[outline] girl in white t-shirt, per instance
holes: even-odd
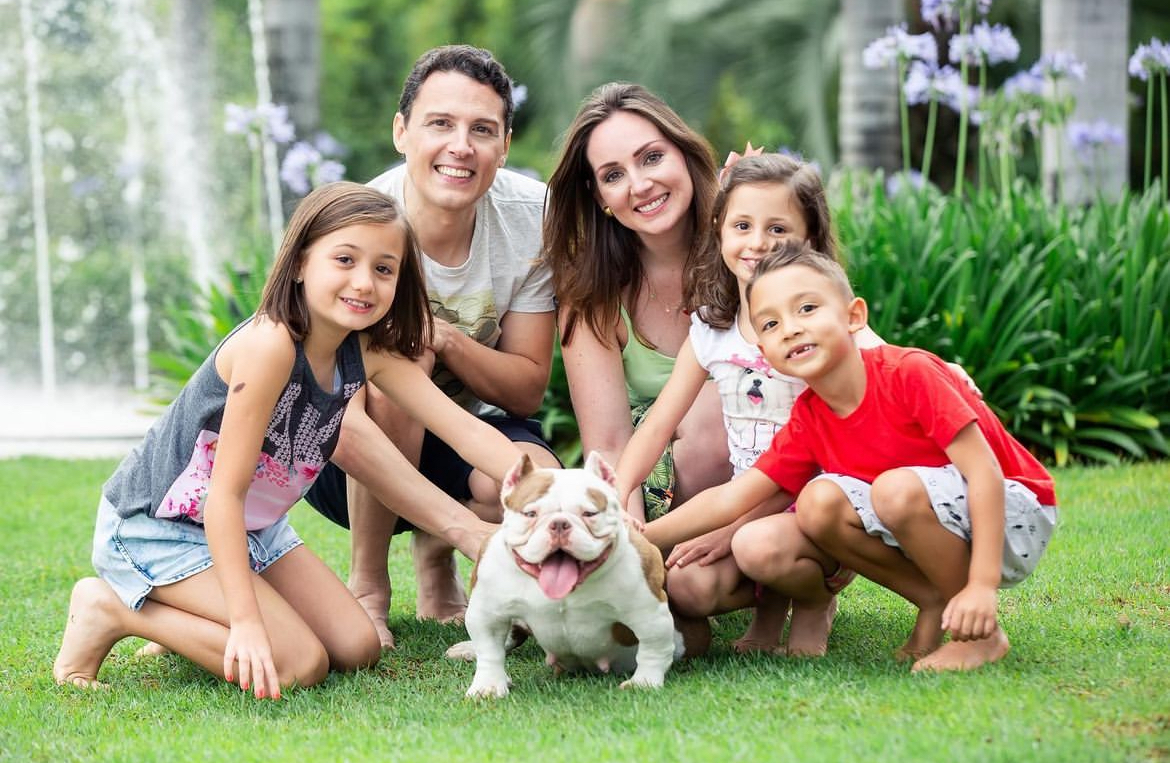
[[[762,355],[749,320],[744,291],[758,260],[781,241],[803,240],[835,260],[837,250],[822,182],[814,166],[787,155],[749,153],[724,170],[714,210],[714,223],[708,254],[691,275],[704,306],[691,315],[691,327],[667,384],[625,448],[618,466],[618,486],[623,499],[644,479],[707,379],[713,377],[719,390],[731,461],[736,475],[750,467],[785,423],[804,382],[774,372]],[[824,654],[835,609],[835,595],[853,576],[800,534],[791,505],[794,497],[782,492],[727,527],[693,539],[656,537],[655,522],[646,526],[646,537],[668,551],[668,593],[709,602],[709,615],[755,606],[755,616],[746,634],[733,645],[740,651],[760,650],[807,656]],[[793,612],[787,642],[780,644],[790,604]],[[881,340],[868,330],[861,343],[878,344]]]

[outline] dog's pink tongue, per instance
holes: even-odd
[[[563,598],[569,594],[578,583],[580,571],[577,561],[565,553],[555,553],[543,562],[540,567],[538,583],[544,593],[548,598],[556,600]]]

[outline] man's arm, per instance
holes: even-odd
[[[501,336],[495,348],[486,347],[444,321],[437,319],[433,348],[444,365],[468,387],[475,396],[514,415],[525,417],[535,414],[540,408],[551,370],[555,318],[552,311],[537,313],[510,312],[503,317],[500,326]]]

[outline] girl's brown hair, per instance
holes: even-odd
[[[743,157],[725,172],[713,205],[713,219],[704,254],[687,273],[687,291],[695,296],[702,320],[715,328],[726,329],[734,324],[741,301],[736,276],[726,267],[722,257],[720,231],[726,218],[728,201],[733,191],[741,185],[754,184],[780,184],[789,188],[803,217],[808,232],[807,243],[816,251],[833,260],[838,261],[838,245],[832,228],[830,213],[823,183],[814,165],[787,154],[772,153]]]
[[[602,85],[586,98],[566,133],[558,164],[549,181],[543,229],[543,259],[550,264],[555,292],[560,305],[567,307],[567,317],[560,328],[562,344],[568,343],[579,319],[601,340],[618,319],[623,290],[633,286],[632,304],[636,304],[643,281],[640,259],[636,256],[641,244],[636,234],[602,212],[593,192],[593,171],[585,154],[593,129],[620,110],[633,113],[652,123],[684,156],[693,187],[693,199],[688,221],[693,243],[687,254],[685,266],[689,271],[699,257],[712,217],[712,204],[716,189],[716,165],[710,145],[658,97],[637,84],[615,82]],[[686,287],[683,306],[691,310],[696,304]]]
[[[430,339],[433,323],[426,294],[418,247],[413,231],[395,201],[387,195],[365,185],[340,180],[318,187],[302,200],[293,213],[263,292],[258,312],[287,327],[294,340],[303,341],[311,330],[311,317],[301,284],[297,283],[308,248],[323,236],[349,226],[368,224],[400,224],[404,230],[405,248],[400,266],[394,299],[386,314],[362,332],[369,336],[369,348],[373,350],[391,350],[410,358],[418,357]]]

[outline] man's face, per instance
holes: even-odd
[[[397,150],[406,157],[408,208],[412,201],[430,207],[456,212],[471,208],[490,188],[498,168],[503,165],[510,142],[510,135],[505,129],[503,100],[489,85],[480,83],[458,72],[434,72],[422,83],[413,102],[409,121],[400,112],[394,118],[394,142]]]

